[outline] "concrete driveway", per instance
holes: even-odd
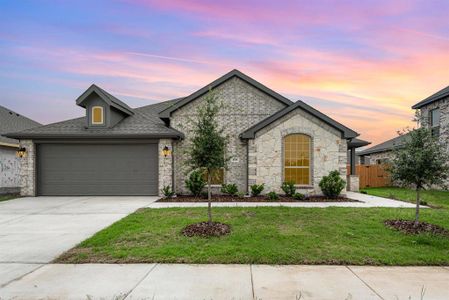
[[[51,261],[59,255],[100,230],[133,212],[139,208],[147,205],[157,200],[157,197],[28,197],[0,202],[0,287],[4,286],[10,282],[19,278]]]

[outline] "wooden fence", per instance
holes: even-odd
[[[381,164],[376,165],[356,165],[356,175],[359,175],[360,188],[371,187],[376,187],[391,186],[391,179],[389,174],[386,170],[386,166]],[[347,166],[347,174],[350,174],[350,166]]]

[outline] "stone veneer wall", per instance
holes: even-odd
[[[21,158],[21,190],[20,194],[23,196],[35,196],[36,191],[35,182],[35,163],[36,153],[35,149],[36,149],[35,145],[32,140],[22,140],[20,145],[26,149],[26,156]]]
[[[346,181],[347,147],[347,141],[341,138],[341,133],[318,119],[306,113],[300,109],[296,109],[258,132],[255,139],[249,141],[249,185],[256,183],[259,184],[265,183],[265,188],[264,192],[274,191],[281,193],[281,185],[283,181],[283,137],[290,134],[299,133],[305,134],[311,136],[312,140],[312,182],[311,186],[298,188],[301,192],[308,193],[320,194],[319,182],[323,176],[328,175],[330,171],[339,170],[342,178]]]
[[[162,196],[162,192],[161,191],[164,186],[169,186],[173,189],[172,174],[172,166],[173,152],[170,156],[165,157],[162,152],[163,149],[166,145],[172,151],[172,139],[160,139],[158,148],[159,162],[159,181],[158,185],[159,187],[159,195]]]
[[[377,160],[379,159],[383,161],[384,160],[391,160],[393,157],[393,151],[385,151],[383,152],[373,153],[369,155],[369,164],[367,161],[365,164],[375,165],[377,164]]]
[[[246,192],[246,174],[247,170],[246,153],[246,141],[240,140],[239,134],[263,119],[285,107],[284,104],[257,89],[238,78],[234,77],[216,88],[214,91],[216,93],[218,100],[223,102],[224,106],[218,117],[219,124],[224,127],[224,133],[230,137],[229,146],[227,152],[232,158],[229,164],[229,168],[225,173],[225,183],[236,183],[240,191]],[[184,182],[187,176],[188,168],[186,165],[186,155],[185,150],[190,141],[189,138],[191,128],[188,121],[189,118],[195,118],[197,109],[203,101],[204,95],[172,113],[171,126],[176,129],[182,131],[186,136],[185,140],[175,142],[174,146],[175,156],[175,191],[178,193],[187,193]]]
[[[349,191],[358,192],[360,188],[360,180],[358,175],[348,175],[347,178],[347,190]]]

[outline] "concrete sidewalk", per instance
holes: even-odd
[[[320,208],[333,207],[347,207],[364,208],[377,207],[400,208],[413,208],[416,206],[411,203],[385,198],[374,196],[353,192],[347,192],[347,197],[354,200],[361,201],[359,202],[214,202],[213,207],[274,207],[278,206],[293,207],[316,207]],[[187,207],[206,207],[208,203],[204,202],[193,203],[195,202],[153,202],[146,207],[153,208]],[[426,208],[425,206],[421,206],[422,208]]]
[[[172,264],[92,264],[72,265],[48,264],[0,288],[0,299],[175,299],[327,299],[449,299],[449,269],[445,267],[376,267],[354,266],[280,266],[258,265],[194,265]]]

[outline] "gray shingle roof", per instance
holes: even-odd
[[[251,139],[255,137],[256,132],[265,127],[284,116],[290,112],[298,108],[303,110],[321,120],[331,126],[335,128],[341,132],[343,138],[353,138],[359,135],[358,133],[352,130],[338,122],[334,120],[300,100],[298,101],[272,115],[258,123],[253,126],[244,132],[240,134],[240,137],[244,139]]]
[[[86,117],[78,118],[50,124],[15,133],[9,134],[9,136],[19,138],[111,138],[160,138],[164,137],[169,138],[182,138],[184,134],[174,129],[166,127],[165,123],[158,117],[159,112],[183,98],[179,98],[163,102],[145,106],[139,108],[133,109],[134,115],[128,117],[123,120],[112,128],[102,129],[86,129]]]
[[[18,140],[10,138],[2,135],[11,132],[19,131],[38,126],[42,125],[41,124],[28,118],[21,115],[7,108],[0,105],[0,143],[9,144],[18,144]]]
[[[418,109],[424,106],[439,100],[446,97],[449,97],[449,86],[448,86],[443,89],[428,97],[423,100],[412,106],[413,109]]]
[[[363,150],[359,152],[357,152],[357,155],[368,155],[381,152],[390,151],[394,149],[396,147],[401,146],[404,141],[408,138],[408,134],[404,134],[376,145],[365,150]]]

